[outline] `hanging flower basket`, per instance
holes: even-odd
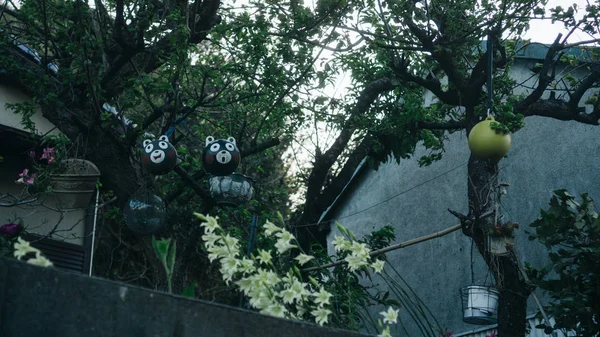
[[[509,254],[509,248],[514,246],[515,242],[515,238],[511,236],[502,236],[488,235],[486,242],[487,243],[486,247],[487,251],[492,254],[500,256],[504,256]]]
[[[237,206],[245,203],[251,200],[254,194],[254,190],[252,186],[249,178],[243,175],[235,173],[225,176],[212,176],[209,180],[209,188],[211,196],[219,205],[226,206]]]
[[[461,294],[463,310],[463,321],[469,324],[486,325],[497,323],[497,308],[499,296],[499,292],[493,287],[471,285],[462,288],[460,292]]]
[[[487,228],[486,233],[486,240],[485,242],[487,251],[492,254],[501,256],[509,254],[510,250],[515,244],[515,230],[519,228],[519,224],[515,222],[509,221],[502,224],[495,225]]]
[[[81,159],[68,159],[60,162],[63,169],[59,173],[50,175],[50,182],[52,189],[57,201],[57,206],[62,209],[71,209],[84,208],[88,206],[95,190],[100,173],[98,169],[92,162]]]

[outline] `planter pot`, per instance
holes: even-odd
[[[497,309],[499,293],[495,288],[491,287],[470,285],[461,289],[461,295],[463,303],[463,321],[470,324],[485,325],[493,324],[497,322]]]
[[[492,254],[501,256],[510,254],[508,247],[514,246],[515,242],[514,237],[504,236],[498,236],[488,235],[486,240],[487,246],[487,251]]]
[[[217,204],[225,206],[237,206],[246,203],[253,197],[254,191],[249,178],[240,174],[232,173],[231,175],[225,176],[212,176],[209,180],[209,186],[210,194]]]
[[[88,206],[95,190],[100,173],[97,167],[90,161],[79,159],[70,159],[60,162],[67,167],[61,174],[51,174],[50,181],[53,193],[57,200],[57,206],[62,209],[71,209],[84,208]]]

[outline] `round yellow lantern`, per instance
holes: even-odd
[[[492,122],[495,122],[494,118],[490,116],[473,127],[468,138],[468,143],[472,154],[478,159],[487,160],[498,161],[504,157],[509,152],[511,145],[511,138],[510,134],[498,133],[491,126]]]

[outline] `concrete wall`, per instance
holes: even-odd
[[[355,333],[319,327],[311,324],[274,318],[239,309],[123,285],[118,283],[62,272],[52,268],[37,267],[13,260],[0,259],[0,336],[5,337],[113,337],[117,336],[136,337],[289,337],[354,337],[367,336]]]
[[[398,165],[394,163],[382,165],[379,170],[366,172],[328,219],[337,219],[360,237],[386,225],[394,226],[399,242],[435,232],[457,224],[457,219],[447,212],[448,208],[467,214],[467,162],[470,154],[465,131],[449,135],[443,159],[428,167],[419,168],[416,159],[425,153],[422,147],[418,149],[413,159],[404,160]],[[517,250],[521,260],[540,266],[548,262],[545,249],[539,243],[527,241],[526,226],[538,217],[540,208],[546,208],[553,190],[565,188],[574,194],[588,192],[596,200],[600,200],[600,140],[600,127],[531,116],[525,120],[527,126],[512,136],[513,144],[509,156],[500,162],[500,179],[511,184],[503,201],[504,221],[511,220],[523,224],[516,237]],[[447,236],[389,253],[388,258],[423,300],[443,326],[455,333],[471,330],[478,327],[462,323],[459,287],[471,284],[471,240],[459,231]],[[513,69],[513,77],[524,84],[519,91],[524,92],[536,82],[527,69],[534,61],[522,59]],[[487,272],[482,259],[475,249],[473,257],[476,283],[490,282],[492,276]],[[339,233],[333,225],[328,242]],[[528,312],[535,312],[535,307],[530,303]],[[381,205],[362,211],[385,200]]]

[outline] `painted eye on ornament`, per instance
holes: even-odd
[[[158,144],[161,149],[166,149],[168,148],[168,144],[164,141],[160,141]]]
[[[231,143],[227,143],[225,146],[227,150],[232,151],[236,150],[235,149],[235,146]]]
[[[210,149],[212,152],[216,152],[219,151],[220,147],[221,146],[217,143],[216,143],[212,145],[211,145]]]
[[[153,148],[154,148],[153,144],[148,144],[145,148],[145,152],[148,153],[152,152]]]

